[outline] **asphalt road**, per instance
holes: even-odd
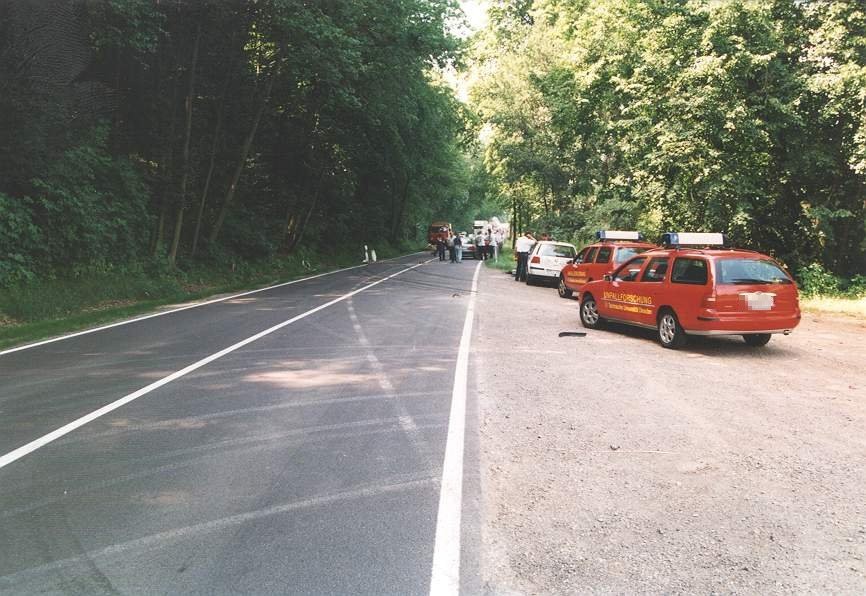
[[[474,262],[457,265],[433,262],[406,271],[240,347],[0,467],[0,593],[164,593],[338,593],[415,594],[429,591],[439,493],[457,351],[466,314]],[[0,456],[253,335],[429,258],[423,254],[379,263],[0,356]]]

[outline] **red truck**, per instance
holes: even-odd
[[[433,247],[435,247],[437,242],[440,237],[443,241],[447,241],[452,235],[452,228],[450,222],[440,221],[433,221],[428,229],[428,237],[427,235],[428,243]]]

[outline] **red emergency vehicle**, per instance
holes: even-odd
[[[664,234],[663,246],[632,258],[602,279],[585,284],[581,291],[580,315],[583,326],[593,329],[612,321],[656,329],[660,343],[667,348],[680,348],[690,335],[741,335],[749,346],[764,346],[774,333],[788,334],[801,322],[797,288],[791,276],[770,257],[753,251],[724,248],[724,236],[720,234],[690,233]]]
[[[433,221],[428,228],[428,237],[427,235],[428,242],[432,247],[436,247],[437,241],[440,237],[443,241],[447,241],[452,235],[452,227],[450,223],[445,221]]]
[[[658,246],[644,241],[642,235],[636,231],[626,231],[606,230],[596,232],[597,241],[583,249],[572,262],[564,266],[560,273],[557,287],[559,296],[563,298],[570,298],[574,292],[580,292],[584,284],[594,280],[598,280],[631,257]]]

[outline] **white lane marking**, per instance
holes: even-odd
[[[424,455],[426,451],[423,438],[411,415],[405,406],[388,376],[386,368],[375,354],[374,349],[364,331],[353,304],[353,300],[349,299],[347,303],[347,309],[355,332],[361,345],[367,349],[366,357],[368,362],[375,372],[379,384],[382,390],[391,395],[399,415],[399,422],[402,430],[407,436],[419,455]]]
[[[457,357],[444,462],[441,481],[430,589],[430,596],[459,595],[460,582],[462,494],[466,407],[469,355],[479,272],[482,262],[478,262],[472,280],[471,291]]]
[[[244,346],[298,321],[406,272],[414,269],[429,261],[409,267],[350,292],[262,331],[198,361],[161,379],[75,420],[0,457],[0,469],[26,455],[52,442],[76,429],[113,411],[128,403],[192,372]]]
[[[37,347],[44,345],[133,323],[190,309],[230,300],[249,295],[298,283],[367,266],[365,262],[364,264],[322,273],[249,291],[189,305],[165,311],[154,313],[85,330],[0,351],[0,356]],[[421,253],[414,253],[388,259],[388,261],[400,258],[407,257]],[[387,261],[383,259],[380,263]]]

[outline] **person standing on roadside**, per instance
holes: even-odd
[[[480,256],[481,260],[486,260],[487,256],[486,252],[487,248],[486,243],[486,235],[482,229],[476,237],[476,251]]]
[[[449,259],[451,263],[456,263],[455,239],[457,237],[453,235],[449,235],[448,241]]]
[[[456,263],[462,263],[463,242],[462,238],[459,234],[455,236],[454,242],[454,246],[456,255]]]
[[[491,240],[491,246],[493,247],[494,261],[498,262],[500,247],[502,240],[502,234],[498,231],[494,231]]]
[[[515,277],[515,281],[526,281],[528,261],[528,254],[535,242],[533,237],[527,230],[515,241],[515,251],[517,255],[517,265]]]
[[[445,256],[446,242],[440,235],[436,241],[437,254],[440,262],[445,262]]]

